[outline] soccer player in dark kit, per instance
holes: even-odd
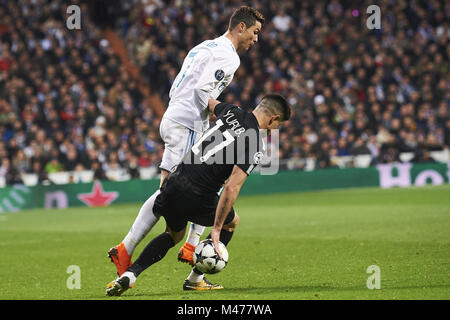
[[[166,219],[166,231],[151,240],[135,262],[118,278],[107,285],[106,295],[117,296],[133,286],[138,276],[146,269],[163,258],[171,247],[183,239],[188,221],[213,227],[209,235],[219,256],[218,244],[219,240],[226,246],[231,239],[239,219],[238,215],[231,209],[246,178],[259,163],[265,149],[260,130],[269,130],[277,128],[280,124],[290,118],[290,109],[285,99],[278,94],[266,94],[252,112],[248,113],[236,106],[210,99],[208,103],[209,110],[217,117],[214,125],[197,141],[178,167],[163,183],[154,202],[153,209],[154,214],[162,216]],[[224,289],[221,285],[210,284],[195,266],[183,285],[183,290],[205,290]],[[223,191],[219,197],[217,193],[223,185]]]

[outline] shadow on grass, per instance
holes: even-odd
[[[211,299],[215,300],[224,299],[235,299],[234,294],[243,300],[247,299],[251,300],[255,299],[255,295],[264,295],[263,300],[272,300],[269,296],[272,294],[292,294],[292,298],[286,298],[294,300],[297,299],[295,294],[308,292],[313,293],[317,293],[333,291],[338,292],[349,292],[353,291],[358,292],[366,292],[370,291],[364,286],[355,286],[341,287],[325,285],[313,286],[304,286],[298,285],[294,286],[277,286],[269,287],[265,286],[257,287],[227,287],[223,290],[201,291],[179,291],[150,292],[150,289],[142,289],[136,292],[130,290],[118,299],[124,299],[143,298],[165,300],[165,299],[174,300],[192,300]],[[416,286],[389,286],[383,287],[379,290],[374,290],[374,292],[383,292],[397,290],[420,289],[450,289],[450,284],[442,285]],[[92,300],[100,298],[92,296]],[[108,297],[111,299],[117,299],[117,297]],[[277,300],[278,296],[272,299]]]

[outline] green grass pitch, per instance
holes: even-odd
[[[182,290],[182,283],[190,270],[189,266],[176,261],[176,255],[182,243],[171,249],[163,260],[147,269],[138,279],[135,287],[118,298],[105,297],[105,285],[115,278],[114,266],[106,256],[107,250],[122,240],[128,231],[139,209],[141,204],[115,205],[104,208],[79,207],[62,210],[34,210],[0,215],[0,299],[142,299],[187,300],[208,299],[219,300],[236,299],[240,300],[355,299],[450,299],[450,185],[439,187],[428,187],[388,190],[369,188],[240,197],[235,205],[241,221],[228,247],[230,258],[227,268],[220,273],[207,277],[210,281],[222,284],[225,290],[208,292],[186,292]],[[71,274],[66,271],[71,264],[80,267],[81,289],[68,289],[67,281]],[[380,268],[380,289],[369,290],[366,283],[371,274],[366,271],[371,264]],[[135,259],[151,238],[163,231],[165,224],[163,218],[135,251]],[[203,237],[210,233],[207,227]]]

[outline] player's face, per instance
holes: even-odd
[[[242,39],[241,44],[242,42],[242,48],[246,51],[258,41],[258,37],[262,27],[261,23],[259,21],[255,21],[257,22],[253,25],[247,28],[245,26],[245,28],[242,34]]]

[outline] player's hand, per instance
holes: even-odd
[[[213,228],[211,231],[211,238],[215,251],[219,258],[220,259],[222,259],[221,252],[220,254],[219,248],[220,230],[220,229]]]

